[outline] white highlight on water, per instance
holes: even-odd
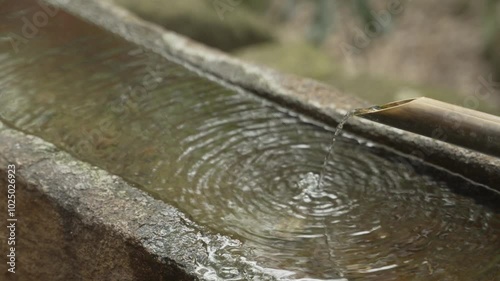
[[[311,202],[311,197],[319,197],[322,190],[318,188],[319,175],[312,172],[308,172],[305,176],[302,176],[300,181],[298,182],[298,186],[299,188],[302,192],[298,195],[293,198],[299,200],[306,202],[307,203]]]

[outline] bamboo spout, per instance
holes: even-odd
[[[500,158],[500,117],[427,98],[421,97],[422,98],[411,99],[393,102],[380,106],[372,107],[368,109],[358,111],[356,115],[370,120],[425,136],[495,156]]]

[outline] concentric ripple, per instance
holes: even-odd
[[[184,189],[179,204],[189,210],[203,223],[245,239],[255,250],[265,263],[283,266],[297,273],[295,277],[315,276],[319,278],[386,278],[396,280],[408,273],[417,274],[424,280],[440,280],[472,262],[481,267],[462,247],[449,242],[450,235],[473,244],[474,251],[491,251],[482,240],[488,235],[496,237],[498,230],[485,225],[488,234],[475,232],[470,227],[477,215],[486,221],[493,219],[498,223],[498,217],[477,206],[469,199],[461,197],[447,190],[445,184],[437,183],[427,177],[402,170],[399,164],[370,153],[367,148],[345,138],[338,139],[326,167],[322,185],[318,186],[319,173],[322,169],[322,160],[327,152],[331,134],[279,112],[248,104],[244,111],[234,111],[229,100],[227,109],[219,111],[217,116],[207,119],[197,127],[199,132],[182,141],[187,148],[179,159],[178,175],[185,175],[193,185],[193,189]],[[456,264],[445,262],[448,258],[453,259]],[[221,128],[222,124],[232,130],[226,131]]]
[[[196,221],[224,234],[240,239],[269,271],[279,275],[283,279],[332,280],[492,280],[500,275],[500,217],[498,212],[454,191],[481,188],[427,166],[424,174],[408,165],[407,160],[353,137],[339,136],[334,144],[319,186],[319,179],[333,133],[321,126],[247,94],[224,87],[183,67],[104,32],[62,12],[41,29],[37,39],[28,41],[18,53],[13,53],[10,44],[0,46],[0,99],[0,115],[3,121],[53,142],[77,156],[134,182],[149,192],[182,210]],[[218,270],[201,268],[208,276],[245,281],[245,275],[220,263]],[[0,18],[0,38],[7,38],[11,31],[20,30],[20,14]],[[212,259],[217,261],[226,259],[221,255]],[[36,11],[36,6],[27,10],[28,14]]]

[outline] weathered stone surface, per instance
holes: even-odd
[[[215,249],[221,237],[210,234],[172,207],[153,198],[119,178],[91,165],[79,161],[40,139],[5,127],[0,122],[0,189],[5,196],[7,192],[7,165],[16,164],[16,191],[17,243],[16,247],[17,261],[15,275],[8,275],[6,262],[1,264],[0,269],[6,280],[200,280],[203,273],[197,271],[198,263],[207,260],[206,241],[213,241]],[[0,202],[0,209],[7,210],[6,195]],[[8,232],[3,228],[0,232],[2,241],[6,241]],[[0,251],[7,254],[7,243],[1,243]],[[223,237],[226,244],[232,239]],[[232,245],[240,245],[235,240]]]
[[[191,221],[172,207],[153,198],[120,179],[102,170],[79,161],[42,140],[7,128],[0,123],[0,190],[5,194],[6,165],[10,163],[17,165],[18,264],[17,280],[194,280],[202,278],[203,272],[198,270],[196,262],[208,260],[206,241],[218,241],[220,237],[211,234]],[[315,81],[284,75],[274,71],[245,63],[136,18],[125,11],[107,2],[95,0],[79,1],[49,0],[125,38],[194,69],[204,71],[220,79],[224,83],[243,88],[284,104],[333,125],[350,109],[367,105],[365,102],[351,98]],[[350,121],[350,130],[358,134],[395,148],[404,153],[415,154],[420,161],[427,161],[496,188],[500,177],[500,160],[492,157],[360,119]],[[5,275],[7,265],[3,262],[0,269]],[[0,208],[5,210],[6,201],[1,199]],[[5,253],[7,244],[1,243],[0,250]],[[2,239],[7,238],[4,228],[0,233]],[[235,264],[238,269],[243,264]]]

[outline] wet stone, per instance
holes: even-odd
[[[133,229],[132,237],[139,237],[152,253],[181,253],[176,258],[208,279],[238,273],[243,280],[259,279],[262,271],[280,272],[289,279],[329,280],[337,278],[371,280],[408,278],[417,272],[424,280],[441,280],[442,275],[472,280],[485,279],[498,273],[498,266],[487,263],[498,256],[500,223],[498,211],[455,191],[459,189],[478,188],[474,184],[424,165],[401,170],[408,160],[354,136],[338,134],[332,146],[333,131],[243,91],[237,91],[162,56],[143,50],[136,45],[62,11],[17,54],[11,52],[10,46],[0,46],[2,100],[0,114],[2,121],[12,127],[40,137],[76,157],[99,168],[85,168],[88,177],[79,178],[72,172],[84,168],[61,166],[61,171],[52,169],[53,162],[41,161],[51,150],[26,153],[26,143],[16,144],[17,139],[1,130],[6,147],[0,146],[0,154],[30,167],[31,176],[37,179],[38,189],[59,198],[64,209],[77,205],[80,212],[96,210],[121,222],[128,221],[133,215],[126,210],[142,210],[142,220],[129,223],[106,222],[121,229]],[[185,216],[171,208],[166,210],[158,206],[152,198],[132,188],[123,193],[109,187],[121,182],[108,174],[119,176],[156,198],[178,208]],[[0,36],[21,28],[20,14],[14,13],[0,18]],[[68,189],[58,184],[63,176],[78,182],[85,180],[93,183],[88,189]],[[179,239],[167,244],[160,234],[166,223],[172,226],[166,236]],[[14,6],[31,11],[30,1],[15,1]],[[189,254],[197,247],[202,248],[194,263]],[[27,138],[31,145],[43,145],[37,139]],[[3,12],[16,11],[15,7],[2,8]],[[242,244],[234,244],[228,237],[240,240]],[[235,75],[248,75],[241,68]],[[255,75],[256,82],[265,78]]]

